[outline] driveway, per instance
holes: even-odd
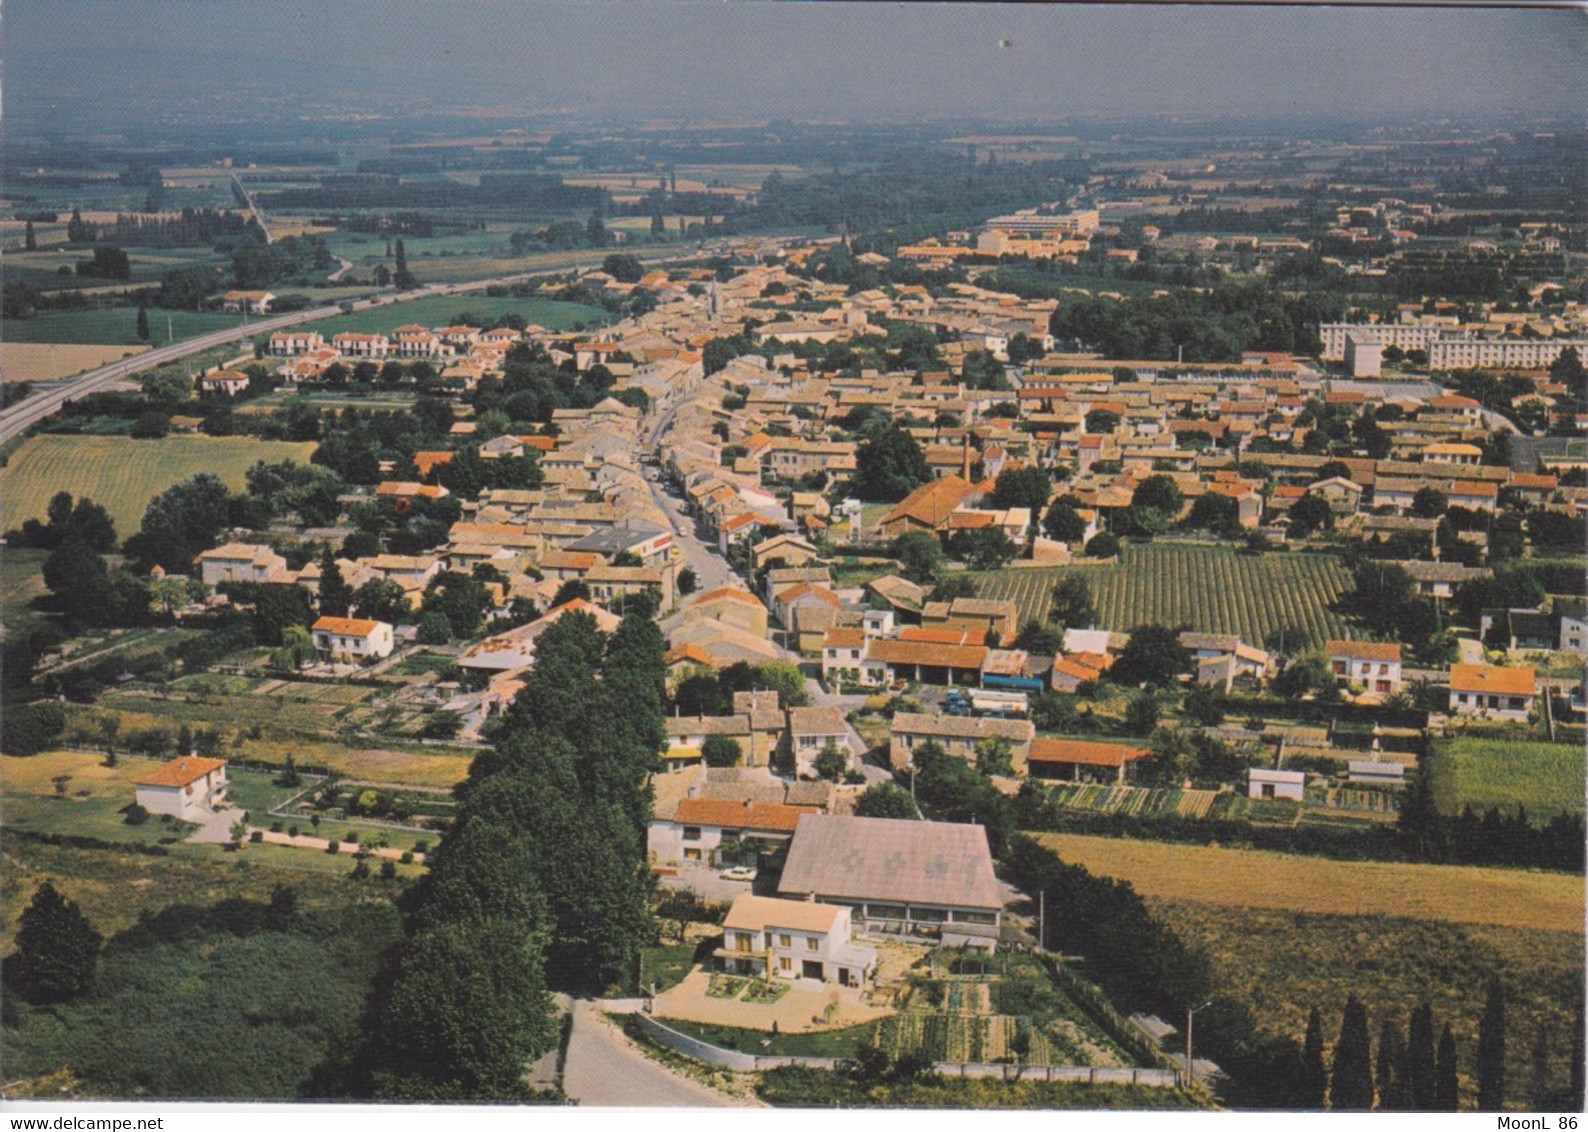
[[[601,1016],[600,1002],[578,1001],[573,1005],[573,1023],[564,1070],[564,1091],[581,1105],[604,1107],[662,1107],[697,1108],[737,1106],[735,1101],[697,1082],[675,1074],[634,1048],[625,1036]]]
[[[241,808],[231,807],[218,811],[214,811],[199,824],[199,828],[186,840],[191,843],[204,844],[226,844],[231,842],[230,827],[245,815]]]

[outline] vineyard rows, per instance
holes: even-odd
[[[1022,1061],[1031,1066],[1064,1065],[1118,1067],[1128,1062],[1083,1024],[1068,1018],[1053,1019],[1044,1024],[1034,1024],[1031,1017],[987,1014],[975,1015],[947,1014],[907,1011],[884,1020],[877,1033],[877,1044],[893,1057],[919,1049],[936,1061],[994,1063],[1016,1056],[1016,1036],[1023,1031],[1029,1035],[1029,1049]]]
[[[978,597],[1015,602],[1022,622],[1030,618],[1045,622],[1055,582],[1071,572],[1087,579],[1101,627],[1120,632],[1147,623],[1189,627],[1195,631],[1238,634],[1247,643],[1259,645],[1282,625],[1301,630],[1314,643],[1351,636],[1344,619],[1329,608],[1353,585],[1349,571],[1334,557],[1317,553],[1248,555],[1224,548],[1162,544],[1131,544],[1122,548],[1120,565],[1008,570],[978,576]]]

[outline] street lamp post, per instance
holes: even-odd
[[[1186,1051],[1186,1073],[1188,1086],[1194,1084],[1193,1033],[1195,1014],[1212,1004],[1212,1000],[1209,1000],[1200,1005],[1187,1010]]]

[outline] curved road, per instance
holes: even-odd
[[[259,318],[233,327],[157,348],[130,359],[126,359],[63,382],[57,383],[0,412],[0,443],[4,443],[60,409],[67,402],[96,391],[118,379],[126,378],[182,357],[234,341],[340,315],[341,307],[332,306]],[[431,297],[464,293],[566,273],[571,269],[564,267],[454,284],[434,284],[407,292],[353,302],[355,310]],[[701,253],[681,255],[672,254],[640,257],[644,263],[683,262],[700,257]]]
[[[572,1007],[573,1021],[564,1069],[564,1092],[582,1105],[605,1107],[668,1107],[685,1108],[736,1107],[743,1104],[685,1077],[674,1074],[630,1045],[626,1037],[602,1016],[600,1002],[576,1001]]]

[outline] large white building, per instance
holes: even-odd
[[[851,908],[803,901],[783,900],[746,894],[735,899],[724,922],[724,945],[713,953],[727,972],[764,977],[819,980],[859,988],[876,968],[877,951],[853,944]]]
[[[1503,339],[1467,339],[1446,337],[1437,339],[1428,346],[1428,369],[1435,371],[1471,368],[1542,369],[1551,365],[1568,346],[1577,348],[1580,357],[1588,354],[1588,340],[1507,338]]]

